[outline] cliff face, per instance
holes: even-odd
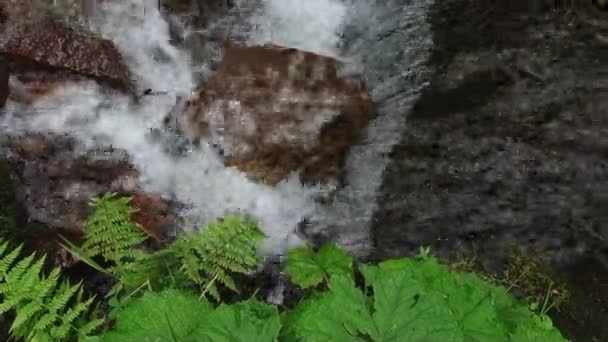
[[[9,67],[8,63],[5,58],[0,58],[0,108],[4,106],[9,94],[9,82],[10,74]]]
[[[380,204],[373,230],[376,255],[382,258],[411,253],[420,245],[431,245],[440,256],[450,259],[476,253],[488,267],[495,267],[517,246],[556,262],[571,261],[588,252],[605,251],[608,236],[605,217],[600,208],[605,207],[608,182],[608,160],[605,152],[608,145],[606,86],[605,59],[606,45],[602,42],[603,28],[594,24],[599,13],[588,7],[574,9],[545,7],[544,2],[517,2],[491,7],[482,0],[472,5],[457,0],[436,2],[431,13],[434,47],[429,63],[435,70],[430,86],[426,87],[409,116],[408,124],[401,134],[401,141],[392,152],[391,161],[385,175]]]

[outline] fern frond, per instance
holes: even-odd
[[[249,220],[244,220],[237,216],[228,216],[213,223],[192,234],[182,237],[170,247],[180,261],[180,271],[189,279],[201,287],[203,295],[207,295],[215,300],[219,300],[219,294],[218,285],[221,285],[238,293],[238,289],[230,274],[237,273],[245,274],[253,271],[258,264],[257,251],[258,246],[265,236],[256,224]]]
[[[100,255],[107,260],[119,264],[124,264],[144,257],[145,253],[137,248],[146,240],[146,236],[139,226],[131,221],[131,215],[138,210],[132,208],[129,203],[132,197],[115,198],[116,193],[107,193],[99,197],[93,197],[89,203],[95,208],[93,212],[88,218],[86,224],[87,230],[85,234],[85,241],[82,247],[89,257],[94,257]]]
[[[92,304],[92,298],[82,302],[79,297],[74,300],[74,294],[82,289],[82,284],[72,285],[66,283],[58,284],[60,276],[60,271],[57,267],[51,271],[47,278],[43,273],[43,267],[47,256],[37,257],[33,253],[17,262],[20,256],[22,245],[9,252],[7,243],[0,240],[0,296],[4,298],[0,306],[0,313],[15,311],[15,318],[10,327],[9,332],[14,339],[39,340],[66,340],[73,336],[74,328],[78,332],[78,327],[73,324],[76,318],[84,317]],[[95,330],[88,326],[87,327],[89,333]],[[69,302],[73,302],[70,307]],[[47,334],[51,330],[51,335]]]

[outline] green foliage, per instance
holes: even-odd
[[[193,341],[426,341],[565,341],[544,312],[534,313],[528,304],[513,297],[504,287],[496,286],[471,273],[454,272],[431,256],[429,248],[421,248],[419,257],[385,261],[377,265],[358,265],[362,286],[356,286],[352,257],[335,246],[326,244],[317,253],[308,247],[292,250],[288,252],[287,273],[293,283],[308,290],[307,295],[295,308],[279,315],[277,307],[251,299],[232,305],[220,303],[220,286],[238,292],[238,287],[232,277],[234,273],[248,274],[258,266],[257,247],[265,236],[253,221],[235,216],[228,216],[179,239],[160,251],[146,253],[140,247],[146,236],[129,219],[133,212],[128,198],[116,199],[112,193],[92,200],[95,210],[87,222],[88,229],[82,249],[66,240],[66,248],[97,269],[118,279],[118,284],[110,293],[111,317],[116,319],[114,330],[94,338],[101,341]],[[17,262],[21,248],[10,251],[5,243],[0,245],[0,293],[5,299],[0,305],[0,313],[13,309],[17,315],[10,329],[14,337],[45,341],[87,336],[103,322],[99,319],[85,320],[93,298],[83,301],[81,285],[59,284],[59,269],[54,269],[47,278],[41,275],[44,259],[31,255]],[[112,265],[108,270],[95,262],[94,257],[101,257]],[[199,297],[191,291],[193,283],[200,292]]]
[[[116,198],[116,193],[107,193],[99,197],[92,197],[90,204],[94,209],[86,222],[86,230],[82,247],[77,246],[64,238],[63,248],[69,251],[77,257],[99,271],[114,277],[118,280],[107,296],[113,296],[124,290],[132,291],[153,277],[155,268],[148,261],[151,255],[139,248],[147,237],[140,227],[131,221],[131,216],[136,210],[129,204],[131,197]],[[104,268],[93,259],[99,256],[111,264],[108,268]]]
[[[237,287],[229,273],[248,273],[254,270],[258,264],[257,251],[258,246],[265,236],[255,223],[249,220],[244,220],[236,216],[229,216],[210,224],[206,227],[181,238],[168,248],[179,261],[180,266],[179,271],[202,288],[202,295],[208,295],[214,299],[219,300],[218,283],[238,293]]]
[[[102,336],[102,341],[106,342],[139,341],[146,342],[159,341],[179,341],[183,342],[196,341],[250,341],[254,342],[275,341],[279,332],[280,324],[278,312],[275,307],[252,299],[232,305],[221,305],[214,309],[210,303],[192,294],[177,290],[166,290],[159,293],[149,292],[134,301],[127,307],[118,313],[117,318],[116,329]]]
[[[113,296],[125,291],[132,292],[146,286],[157,291],[170,286],[180,287],[190,281],[199,286],[203,294],[219,301],[219,284],[238,293],[237,287],[231,277],[232,273],[249,273],[258,265],[257,250],[259,243],[266,237],[253,221],[242,219],[237,216],[228,216],[190,234],[181,236],[178,240],[164,249],[149,254],[138,248],[146,237],[137,226],[130,221],[130,215],[135,211],[129,204],[130,198],[115,198],[115,194],[106,194],[101,197],[94,197],[91,202],[95,209],[87,221],[87,231],[82,249],[66,240],[62,246],[97,270],[113,276],[119,281],[108,295]],[[101,256],[107,261],[115,265],[107,270],[92,259],[97,256]]]
[[[538,259],[525,254],[521,251],[515,251],[502,275],[497,277],[491,278],[495,281],[525,294],[526,300],[532,303],[533,309],[541,314],[545,314],[550,310],[554,308],[559,310],[560,305],[568,300],[569,294],[565,286],[554,281],[545,265]]]
[[[353,258],[344,251],[333,245],[324,245],[316,254],[309,246],[288,251],[288,258],[287,273],[293,283],[303,288],[314,287],[324,280],[328,283],[330,275],[348,275],[352,273]]]
[[[425,256],[421,260],[405,259],[385,261],[377,266],[361,265],[361,271],[365,280],[365,287],[371,289],[371,293],[367,294],[356,287],[351,275],[330,274],[329,291],[317,293],[300,303],[295,309],[284,316],[282,336],[287,340],[310,341],[386,341],[397,340],[420,341],[540,341],[565,341],[559,332],[553,328],[549,318],[532,313],[526,304],[515,299],[504,288],[494,286],[472,274],[454,273],[431,257]]]
[[[115,330],[104,335],[102,341],[185,341],[192,337],[194,331],[212,311],[213,307],[207,302],[199,300],[196,295],[172,289],[158,293],[148,292],[141,297],[134,300],[117,313]]]
[[[102,324],[103,320],[97,318],[86,322],[85,318],[94,298],[83,301],[81,284],[71,285],[66,282],[59,283],[60,272],[58,268],[53,269],[47,277],[41,272],[45,262],[45,257],[37,258],[34,253],[24,258],[20,258],[22,246],[10,250],[7,242],[0,241],[0,294],[3,298],[0,308],[0,315],[14,309],[16,315],[10,328],[10,334],[15,338],[25,338],[29,341],[63,341],[73,336],[85,337],[89,335]]]
[[[119,267],[126,268],[134,261],[145,257],[144,252],[136,248],[146,240],[146,236],[136,223],[131,222],[131,214],[137,211],[129,205],[131,197],[115,198],[116,194],[112,193],[107,193],[99,197],[93,197],[90,203],[94,208],[93,212],[88,218],[86,222],[86,230],[84,243],[82,247],[89,257],[94,257],[100,255],[105,259],[114,263]]]

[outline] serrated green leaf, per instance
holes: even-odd
[[[171,289],[159,293],[147,292],[141,297],[132,301],[124,308],[117,313],[116,320],[116,329],[111,332],[104,334],[102,340],[107,342],[140,341],[174,341],[174,335],[178,341],[190,341],[196,328],[204,324],[212,309],[211,305],[204,300],[200,300],[196,295]]]
[[[254,299],[250,299],[246,301],[232,305],[221,304],[213,313],[209,315],[206,323],[197,328],[194,335],[202,341],[232,341],[255,342],[274,342],[278,336],[281,325],[277,308],[268,304],[260,302]]]
[[[471,274],[453,273],[431,256],[419,260],[409,259],[388,260],[376,266],[361,265],[360,269],[365,279],[366,287],[371,288],[370,298],[354,285],[352,279],[342,276],[333,276],[329,284],[330,292],[318,293],[298,304],[294,310],[281,316],[284,326],[282,336],[288,341],[478,341],[530,341],[534,340],[564,341],[559,332],[546,323],[551,321],[535,320],[525,304],[516,300],[503,289],[490,284]]]
[[[352,267],[353,259],[347,253],[335,246],[329,244],[324,246],[316,253],[308,246],[303,248],[293,249],[288,252],[287,273],[291,281],[303,288],[315,286],[333,276],[348,276],[352,274]]]

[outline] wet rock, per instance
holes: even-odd
[[[29,0],[25,1],[17,0],[3,0],[3,4],[0,4],[0,7],[3,7],[8,16],[15,18],[38,18],[51,15],[62,19],[89,17],[95,14],[95,10],[106,0],[62,0],[58,1],[38,0]]]
[[[509,6],[488,7],[486,3],[454,0],[436,3],[432,12],[435,45],[431,62],[436,70],[433,80],[418,100],[401,135],[401,141],[392,152],[392,161],[386,171],[373,229],[376,257],[381,259],[415,254],[420,245],[429,245],[442,259],[455,260],[468,256],[475,257],[488,269],[496,271],[517,247],[556,264],[574,261],[593,251],[607,253],[607,222],[600,208],[604,208],[608,181],[608,121],[604,114],[608,108],[606,97],[606,75],[596,71],[605,69],[605,49],[590,33],[596,29],[583,19],[570,16],[569,12],[547,11],[537,16],[526,16],[528,1],[509,2]],[[485,24],[483,34],[479,34],[479,24]]]
[[[13,137],[4,144],[5,148],[4,154],[12,166],[12,170],[16,177],[16,192],[18,201],[24,208],[27,220],[44,227],[41,236],[49,236],[55,238],[60,234],[78,238],[84,231],[84,222],[91,211],[89,201],[91,197],[108,192],[115,192],[122,195],[133,196],[132,204],[139,210],[132,217],[150,237],[153,245],[160,245],[169,238],[168,229],[175,221],[174,209],[176,204],[157,195],[146,193],[138,184],[137,173],[124,151],[110,148],[88,151],[78,151],[73,141],[68,137],[37,134],[24,137]],[[30,236],[34,241],[36,236]]]
[[[303,51],[275,46],[262,46],[248,47],[226,46],[223,59],[216,72],[210,80],[199,85],[193,96],[180,100],[166,120],[168,127],[180,132],[194,143],[207,142],[221,149],[227,165],[235,167],[267,183],[274,184],[284,179],[292,172],[301,170],[305,182],[338,184],[346,152],[357,140],[375,112],[364,81],[339,77],[337,73],[340,63],[334,59]]]
[[[71,26],[61,21],[47,16],[37,18],[9,18],[6,24],[1,28],[0,39],[0,54],[6,57],[9,62],[11,73],[24,79],[55,82],[59,80],[71,80],[92,79],[105,86],[133,96],[137,94],[137,89],[131,77],[130,71],[123,61],[122,57],[112,42],[87,31],[82,27]]]
[[[8,63],[4,58],[0,58],[0,108],[4,106],[10,92],[9,87],[9,79],[10,77]]]
[[[175,228],[175,222],[171,215],[171,203],[157,194],[148,194],[140,192],[133,195],[131,203],[138,211],[132,215],[132,220],[140,225],[143,229],[154,241],[158,245],[163,243],[172,237],[171,228]]]
[[[206,80],[211,76],[212,72],[221,61],[222,44],[227,40],[243,43],[248,39],[248,33],[251,29],[246,19],[260,6],[260,2],[233,0],[188,0],[182,1],[172,0],[163,3],[164,13],[168,20],[172,41],[183,49],[189,51],[192,59],[196,80]]]
[[[235,0],[170,0],[166,1],[163,1],[161,5],[163,10],[167,13],[189,18],[188,22],[198,28],[203,28],[208,26],[212,22],[219,19],[227,13],[234,5]]]

